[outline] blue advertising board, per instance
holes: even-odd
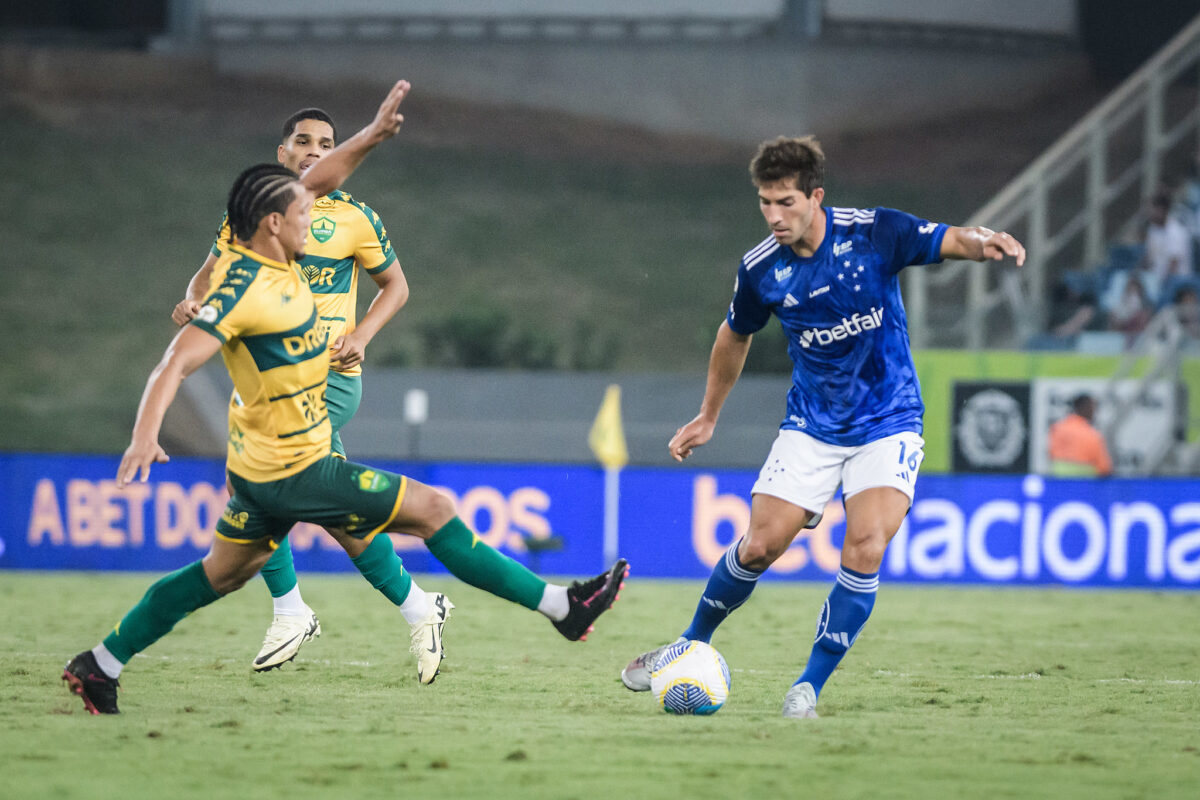
[[[1025,476],[926,476],[920,478],[914,507],[887,552],[882,569],[884,581],[1182,588],[1200,588],[1200,480],[1072,480]],[[116,457],[0,455],[0,496],[5,512],[0,518],[0,569],[172,570],[206,553],[214,523],[225,504],[223,463],[215,459],[177,459],[155,466],[149,483],[115,488]],[[425,464],[379,463],[453,494],[461,515],[485,542],[549,575],[591,574],[603,569],[603,471],[598,467],[568,465]],[[630,561],[637,577],[701,578],[748,525],[753,470],[698,471],[682,468],[627,468],[620,475],[620,553]],[[803,532],[764,577],[768,579],[829,581],[837,570],[845,522],[840,499],[832,501],[819,528]],[[353,568],[338,546],[318,527],[301,524],[289,534],[299,570],[344,571]],[[393,541],[412,572],[443,571],[416,538],[394,535]],[[544,550],[537,542],[561,539],[562,549]]]

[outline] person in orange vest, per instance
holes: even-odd
[[[1072,400],[1072,412],[1051,426],[1049,433],[1049,452],[1052,474],[1063,476],[1111,476],[1113,466],[1103,435],[1093,424],[1096,408],[1096,400],[1088,394],[1080,394]]]

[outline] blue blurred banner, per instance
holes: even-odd
[[[1200,588],[1200,482],[1193,480],[1066,480],[1027,476],[931,476],[920,478],[915,505],[884,558],[883,577],[887,581]],[[223,462],[213,459],[176,459],[154,468],[151,482],[116,490],[117,458],[16,455],[0,455],[0,498],[5,512],[0,520],[0,569],[171,570],[203,556],[225,501]],[[377,463],[454,494],[462,516],[487,543],[546,574],[590,574],[603,568],[603,471],[598,467],[571,465],[411,464]],[[702,578],[748,523],[753,471],[630,468],[621,472],[620,549],[638,577]],[[765,576],[769,578],[829,581],[836,572],[845,524],[841,499],[834,500],[817,530],[804,532]],[[299,570],[345,571],[353,568],[338,546],[320,528],[300,524],[290,535]],[[392,536],[408,567],[415,572],[443,572],[416,538]],[[561,550],[536,547],[560,538]]]

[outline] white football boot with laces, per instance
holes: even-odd
[[[429,593],[429,611],[423,620],[411,627],[411,644],[410,651],[417,656],[417,674],[419,683],[425,685],[431,684],[438,675],[441,663],[444,657],[443,628],[454,606],[443,593]]]
[[[816,694],[811,684],[807,682],[802,682],[791,687],[785,695],[782,710],[782,716],[786,718],[807,719],[817,719],[818,715],[815,710],[816,700]]]
[[[320,622],[311,608],[305,606],[305,613],[301,615],[276,615],[268,629],[261,650],[252,665],[254,671],[262,672],[277,668],[294,658],[302,645],[321,633]]]

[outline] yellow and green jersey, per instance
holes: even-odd
[[[325,403],[326,381],[329,369],[328,347],[313,295],[298,263],[276,263],[234,243],[223,251],[214,271],[212,287],[191,323],[222,341],[222,356],[236,388],[229,405],[228,471],[253,482],[275,481],[296,474],[329,453],[332,431]]]
[[[342,191],[335,191],[317,199],[314,204],[305,256],[298,261],[315,297],[322,331],[327,334],[330,347],[341,336],[352,332],[356,325],[358,264],[371,274],[377,274],[387,269],[397,260],[381,219],[373,210]],[[222,223],[212,249],[214,255],[220,256],[230,243],[230,231],[226,217]],[[349,375],[361,375],[361,367],[357,365],[341,371]]]

